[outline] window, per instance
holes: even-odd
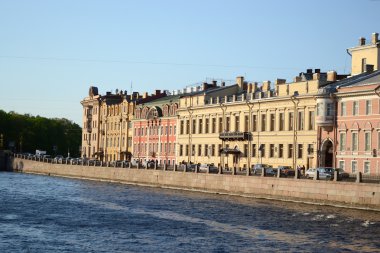
[[[199,119],[198,122],[199,126],[198,124],[198,133],[201,134],[202,134],[203,128],[203,119]]]
[[[191,155],[195,155],[195,145],[192,145],[191,154]]]
[[[363,171],[365,174],[369,174],[370,172],[370,161],[364,161],[364,166]]]
[[[223,126],[223,118],[221,117],[219,117],[219,131],[220,133],[224,131]]]
[[[302,159],[303,157],[303,144],[298,144],[298,153],[297,151],[298,157],[297,155],[298,159]]]
[[[212,133],[215,133],[216,131],[216,118],[212,118]]]
[[[235,130],[236,132],[240,131],[240,116],[235,116]]]
[[[261,153],[260,157],[265,157],[265,144],[261,144],[260,147],[260,155]]]
[[[209,156],[209,148],[208,144],[205,144],[204,148],[204,152],[205,156]]]
[[[247,132],[249,131],[249,125],[248,127],[249,123],[248,125],[249,121],[249,116],[247,115],[245,115],[244,122],[244,131]]]
[[[314,111],[309,111],[309,130],[315,130],[315,115]]]
[[[371,102],[373,101],[369,100],[366,100],[366,115],[370,115],[372,111],[372,103]]]
[[[253,132],[257,131],[257,115],[252,115],[252,130]]]
[[[215,156],[215,144],[212,144],[211,149],[211,156]]]
[[[351,161],[351,169],[352,173],[356,173],[357,171],[357,161]]]
[[[341,102],[341,114],[339,115],[343,116],[346,116],[346,103],[345,102]]]
[[[248,156],[248,144],[244,144],[244,151],[243,156],[246,157]]]
[[[205,121],[205,133],[208,134],[209,132],[209,118],[206,118]]]
[[[327,103],[326,106],[326,116],[333,116],[333,108],[332,105],[333,107],[332,103]]]
[[[289,115],[288,129],[289,131],[293,130],[293,126],[294,122],[293,112],[290,112]]]
[[[198,148],[198,156],[202,156],[202,152],[201,151],[202,147],[199,143]]]
[[[314,151],[314,145],[312,144],[308,144],[308,150],[307,151],[308,155],[313,155]]]
[[[353,104],[353,115],[355,116],[359,114],[359,105],[358,101],[354,101]]]
[[[186,120],[186,134],[189,134],[190,130],[190,120]]]
[[[371,151],[371,132],[365,132],[365,151]]]
[[[222,146],[221,144],[218,144],[218,156],[222,155],[221,154]]]
[[[279,131],[283,131],[284,129],[284,123],[285,119],[284,118],[284,113],[279,113]]]
[[[345,161],[344,160],[340,160],[339,163],[339,168],[345,170]]]
[[[278,156],[279,158],[283,158],[283,144],[279,144],[279,149]]]
[[[292,158],[293,156],[293,145],[292,144],[288,144],[288,158]]]
[[[346,149],[346,134],[345,132],[341,132],[340,135],[340,139],[339,144],[340,144],[339,148],[340,146],[340,151],[345,151]]]
[[[352,135],[352,151],[358,151],[358,134],[357,132],[353,132]]]
[[[226,126],[225,127],[227,132],[230,131],[230,117],[226,117]]]
[[[266,131],[266,114],[262,114],[261,117],[261,131]]]
[[[188,156],[189,154],[189,145],[186,145],[185,154],[185,156]]]
[[[270,114],[270,131],[274,131],[275,129],[275,114]]]
[[[255,157],[256,157],[256,144],[252,144],[252,151],[251,149],[252,155],[250,156]]]
[[[274,148],[274,144],[270,144],[270,150],[269,157],[272,158],[274,157],[274,150],[275,152]]]
[[[298,130],[304,130],[304,112],[298,112]]]
[[[322,106],[322,103],[318,103],[317,106],[317,116],[321,116],[323,111],[322,108],[323,104]]]

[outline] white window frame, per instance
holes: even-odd
[[[346,132],[342,131],[340,132],[339,133],[339,151],[344,152],[346,149],[346,143],[347,143],[346,139],[347,135]],[[342,139],[342,135],[344,135],[344,144],[342,140]]]
[[[339,168],[345,170],[345,161],[344,160],[340,160],[338,161],[339,167]],[[342,165],[344,166],[341,166]]]
[[[353,116],[355,116],[359,115],[359,102],[357,101],[353,101]]]
[[[366,100],[366,115],[371,115],[372,113],[372,101],[370,100]]]
[[[364,148],[365,152],[371,152],[372,143],[371,132],[369,131],[365,131],[364,134],[364,138],[365,136],[364,141],[365,146]],[[368,144],[367,142],[367,134],[369,137]],[[368,146],[368,150],[367,148]]]
[[[371,165],[370,161],[364,161],[363,166],[363,173],[366,174],[370,174],[371,166]]]
[[[358,150],[359,136],[358,131],[353,131],[351,134],[351,151],[354,152],[358,152]],[[355,133],[356,135],[356,143],[354,143],[354,139],[353,137]],[[353,148],[356,147],[356,149]]]
[[[357,161],[356,160],[352,160],[351,163],[351,171],[352,173],[356,173],[357,171],[357,167],[358,169],[357,165]],[[353,166],[355,163],[355,169],[354,171]]]

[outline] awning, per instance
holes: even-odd
[[[231,148],[223,148],[219,150],[221,151],[219,152],[226,154],[239,154],[242,152],[238,149],[234,149],[236,148],[233,149]]]

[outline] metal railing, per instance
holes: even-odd
[[[234,166],[217,167],[213,166],[205,167],[198,164],[180,164],[170,165],[153,163],[151,164],[144,164],[127,161],[117,161],[107,162],[91,159],[72,158],[70,159],[64,158],[58,159],[47,157],[33,155],[17,154],[13,154],[12,157],[28,160],[45,163],[58,164],[72,166],[83,166],[106,167],[133,169],[158,170],[177,172],[196,173],[219,174],[232,175],[266,177],[274,177],[284,179],[316,180],[328,181],[345,182],[368,183],[380,184],[380,175],[366,174],[360,172],[348,174],[346,173],[339,175],[336,170],[333,176],[323,179],[318,177],[318,173],[312,177],[306,177],[303,171],[294,171],[288,175],[281,173],[281,171],[275,169],[267,170],[268,169],[255,170],[251,167],[249,170],[245,167],[232,167]]]

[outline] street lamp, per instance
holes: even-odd
[[[291,101],[293,102],[294,106],[293,126],[293,169],[297,170],[296,169],[296,154],[297,136],[297,123],[298,113],[297,108],[299,101],[298,97],[297,99],[298,93],[296,90],[293,95],[291,97]],[[296,172],[297,174],[297,171]]]
[[[188,162],[189,164],[191,161],[191,156],[193,155],[192,144],[192,136],[193,126],[192,121],[193,110],[190,105],[189,107],[188,105],[187,110],[189,114],[189,134],[188,141],[189,145]]]
[[[227,106],[221,101],[219,101],[220,108],[222,109],[222,132],[225,132],[226,127],[225,124],[226,123],[225,120],[225,113],[227,109]],[[224,165],[224,155],[223,153],[219,154],[221,155],[221,166],[223,169]],[[222,149],[226,148],[225,147],[225,141],[222,137]]]

